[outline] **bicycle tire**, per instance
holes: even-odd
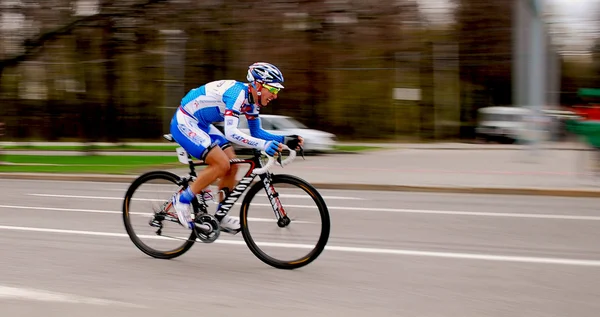
[[[269,256],[260,249],[252,238],[248,228],[248,210],[254,197],[261,189],[264,190],[264,184],[260,181],[252,186],[246,195],[241,206],[240,215],[241,232],[247,246],[254,255],[263,262],[275,268],[293,270],[305,266],[317,259],[324,249],[329,239],[330,227],[330,218],[327,206],[324,200],[318,191],[310,184],[304,180],[295,176],[282,174],[272,175],[271,183],[274,187],[279,183],[295,186],[300,188],[309,194],[318,207],[321,218],[321,233],[315,247],[306,255],[296,260],[290,261],[282,261]]]
[[[192,247],[196,241],[196,235],[193,230],[184,244],[179,247],[169,251],[158,251],[148,246],[137,237],[130,223],[129,210],[129,203],[134,193],[138,187],[147,182],[153,180],[166,180],[178,185],[181,180],[180,177],[170,172],[164,171],[153,171],[143,174],[133,181],[126,193],[122,208],[124,225],[128,235],[135,246],[149,256],[160,259],[171,259],[182,255]]]

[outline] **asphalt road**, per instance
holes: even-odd
[[[75,316],[84,311],[86,316],[182,316],[192,314],[211,316],[266,316],[271,315],[294,316],[455,316],[471,317],[492,316],[598,316],[600,290],[600,215],[598,199],[515,196],[501,196],[322,190],[331,212],[332,230],[328,249],[312,264],[295,271],[278,270],[265,265],[253,256],[244,244],[241,236],[224,236],[214,244],[196,244],[188,253],[174,260],[159,260],[148,257],[137,249],[126,236],[121,220],[120,208],[126,184],[109,183],[0,180],[0,271],[0,308],[3,316]]]

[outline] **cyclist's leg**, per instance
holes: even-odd
[[[209,127],[208,134],[210,135],[212,143],[218,145],[225,153],[229,160],[237,157],[231,143],[225,137],[212,123]],[[238,165],[232,164],[226,174],[221,178],[218,184],[218,189],[219,193],[222,189],[229,191],[236,185],[236,177],[238,170]],[[217,198],[220,203],[224,198],[225,194],[221,195]]]
[[[184,191],[175,196],[173,202],[181,223],[191,229],[193,225],[193,221],[191,218],[191,210],[190,201],[203,189],[219,177],[223,177],[229,169],[229,161],[227,156],[216,144],[211,142],[211,138],[208,133],[198,126],[195,120],[179,112],[173,119],[171,123],[171,133],[176,141],[192,156],[205,161],[208,165],[207,167],[198,172],[196,180]]]
[[[236,179],[235,179],[238,169],[236,164],[230,165],[227,171],[220,179],[218,186],[219,195],[217,197],[219,203],[216,210],[215,217],[220,221],[221,229],[226,232],[231,233],[238,233],[241,227],[238,219],[231,217],[225,213],[219,212],[221,203],[225,196],[225,194],[221,195],[221,189],[225,189],[227,191],[234,187]],[[225,153],[228,163],[230,159],[235,158],[235,153],[231,144],[219,130],[211,124],[208,131],[211,138],[211,142],[219,147]]]

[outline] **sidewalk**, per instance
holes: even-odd
[[[600,176],[593,178],[581,167],[589,152],[576,150],[556,149],[542,149],[536,153],[524,148],[520,150],[506,149],[491,151],[483,149],[474,149],[467,151],[455,149],[422,149],[413,148],[392,148],[358,154],[333,154],[317,156],[307,156],[305,161],[300,156],[291,164],[283,168],[276,166],[271,170],[277,174],[293,174],[310,182],[319,188],[452,192],[503,194],[528,194],[582,197],[600,197]],[[121,176],[86,175],[52,175],[0,173],[0,178],[27,178],[66,179],[131,182],[137,175]],[[171,170],[180,175],[187,174],[187,166]]]

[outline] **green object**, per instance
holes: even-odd
[[[84,146],[60,145],[8,145],[3,147],[4,150],[25,150],[48,151],[83,151],[87,150],[98,151],[121,151],[125,152],[130,151],[146,151],[150,152],[173,151],[175,154],[175,149],[180,145],[173,145],[167,144],[165,145],[129,145],[119,146],[121,145],[113,146],[94,146],[88,147]]]
[[[565,121],[567,130],[583,137],[586,142],[592,146],[600,149],[600,121],[588,121],[576,120],[570,119]]]
[[[579,88],[578,95],[580,97],[599,97],[600,99],[600,89],[592,88],[581,88],[580,90]]]
[[[142,170],[167,166],[174,167],[180,167],[184,165],[178,161],[176,155],[170,156],[48,156],[26,155],[1,155],[0,161],[10,163],[7,165],[0,165],[0,172],[20,172],[43,173],[96,173],[119,174],[138,173]]]

